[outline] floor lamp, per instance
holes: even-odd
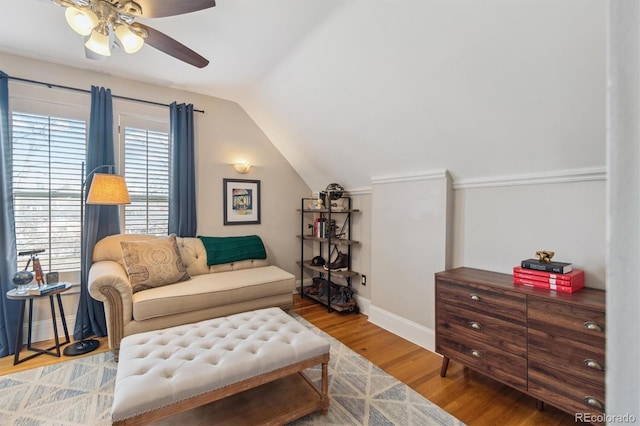
[[[115,205],[130,204],[130,198],[124,177],[113,173],[115,170],[115,165],[102,165],[95,168],[85,176],[85,163],[82,161],[81,182],[81,213],[80,217],[81,229],[81,242],[80,299],[80,320],[81,340],[67,346],[63,351],[66,356],[75,356],[85,354],[93,351],[99,347],[99,341],[95,339],[84,339],[84,319],[88,302],[88,293],[87,284],[83,283],[85,275],[85,264],[84,260],[86,253],[86,245],[84,235],[84,215],[86,204],[109,205]],[[93,175],[93,179],[85,203],[85,189],[87,182]],[[99,169],[108,168],[108,173],[96,173]]]

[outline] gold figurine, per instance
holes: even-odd
[[[536,252],[536,256],[539,260],[540,262],[545,263],[549,263],[554,255],[554,251],[545,250],[541,250],[543,251],[538,251]]]

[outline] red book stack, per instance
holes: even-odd
[[[562,274],[532,269],[517,266],[513,268],[513,280],[514,284],[522,285],[552,290],[565,293],[572,293],[584,288],[584,270],[574,269],[567,273]]]

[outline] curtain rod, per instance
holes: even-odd
[[[49,88],[58,88],[73,91],[84,93],[91,93],[90,90],[61,85],[28,79],[18,77],[8,76],[8,79],[28,83],[47,86]],[[117,95],[112,95],[113,99],[114,98],[131,101],[144,103],[153,105],[167,107],[171,105],[162,103],[140,99]],[[204,113],[206,111],[202,110],[194,109],[194,112]]]

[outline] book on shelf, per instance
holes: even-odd
[[[567,274],[559,274],[547,273],[533,270],[529,270],[524,268],[514,267],[512,276],[524,279],[545,282],[551,284],[555,284],[567,286],[582,284],[584,284],[584,270],[576,269]]]
[[[30,296],[40,296],[45,295],[52,292],[66,288],[69,283],[61,282],[53,284],[44,284],[39,287],[35,288],[30,288],[28,291]]]
[[[527,286],[537,288],[552,290],[559,292],[566,293],[572,293],[584,288],[584,282],[575,284],[570,286],[564,285],[553,284],[546,282],[534,280],[525,279],[514,276],[513,281],[514,284]]]
[[[527,259],[521,261],[521,267],[527,269],[535,270],[554,273],[565,274],[571,272],[573,268],[571,263],[551,261],[549,262],[542,262],[537,259]]]

